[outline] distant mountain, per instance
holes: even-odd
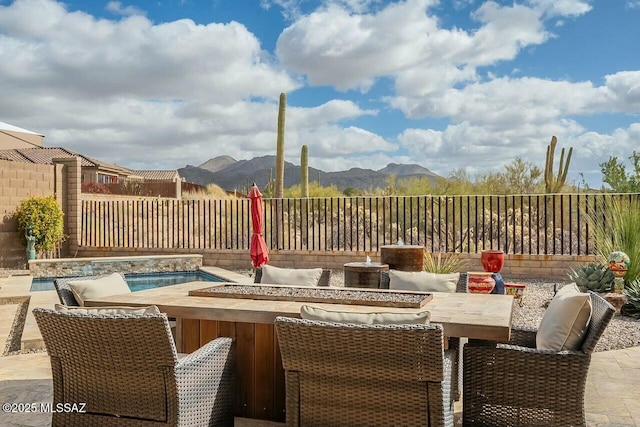
[[[377,171],[386,174],[395,174],[396,176],[419,175],[424,175],[436,177],[437,175],[428,169],[416,164],[402,164],[390,163],[384,168]]]
[[[260,188],[264,188],[271,178],[275,179],[275,156],[264,156],[246,160],[236,161],[227,155],[210,159],[199,167],[189,165],[177,170],[186,181],[202,185],[214,183],[227,190],[246,189],[255,182]],[[439,176],[428,169],[416,164],[407,165],[391,163],[384,168],[377,171],[369,169],[353,168],[347,171],[327,172],[309,167],[309,181],[319,181],[322,186],[335,185],[342,191],[347,188],[370,190],[377,188],[384,188],[387,184],[386,180],[391,173],[403,178],[416,177],[427,177],[434,180]],[[300,183],[300,167],[285,161],[284,186],[289,187]]]
[[[205,169],[214,172],[224,169],[232,165],[238,161],[227,155],[223,155],[210,159],[206,162],[200,165],[199,164],[199,168]]]

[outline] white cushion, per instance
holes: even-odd
[[[457,283],[461,273],[442,274],[426,272],[410,272],[394,270],[389,270],[389,289],[398,290],[404,290],[430,292],[446,292],[453,293],[456,291]]]
[[[589,293],[581,293],[576,284],[572,283],[563,287],[558,291],[545,312],[538,329],[536,337],[536,343],[537,349],[542,349],[558,351],[565,350],[579,350],[585,333],[591,317],[591,299]]]
[[[91,299],[126,293],[130,293],[131,291],[126,282],[119,273],[113,273],[111,275],[95,279],[88,279],[68,282],[68,285],[80,306],[84,306],[84,301]]]
[[[262,275],[260,283],[299,286],[317,286],[322,273],[322,268],[308,269],[298,269],[280,268],[267,265],[262,266]]]
[[[67,306],[59,304],[55,304],[55,310],[65,312],[72,312],[80,314],[160,314],[160,311],[157,306],[153,305],[144,307],[126,307],[122,306],[106,307],[77,307]]]
[[[352,312],[332,311],[306,305],[301,306],[301,318],[308,320],[313,320],[343,323],[366,324],[370,325],[379,324],[429,324],[430,318],[430,311],[410,312],[411,313],[400,312],[380,312],[362,313]]]

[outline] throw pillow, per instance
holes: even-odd
[[[74,295],[80,306],[84,306],[84,301],[91,299],[114,295],[126,293],[130,293],[131,291],[126,282],[119,273],[113,273],[113,274],[103,277],[95,279],[88,279],[68,282],[68,285]]]
[[[430,292],[445,292],[454,293],[461,273],[442,274],[425,272],[410,272],[394,270],[389,270],[389,289],[398,290],[404,290]]]
[[[297,286],[317,286],[322,273],[322,268],[308,269],[298,269],[280,268],[267,265],[262,266],[262,272],[261,283],[268,284],[273,284]]]
[[[71,312],[79,314],[126,314],[160,314],[160,311],[157,306],[153,305],[145,307],[126,307],[122,306],[118,307],[72,307],[59,304],[55,304],[55,310],[63,312]]]
[[[382,324],[429,324],[430,318],[430,311],[410,312],[376,312],[366,313],[352,312],[332,311],[306,305],[301,306],[301,315],[302,319],[342,323],[367,324],[367,325]]]
[[[550,303],[543,316],[536,335],[536,348],[557,351],[566,350],[579,350],[591,317],[591,299],[589,294],[580,292],[576,284],[572,283],[560,289]]]

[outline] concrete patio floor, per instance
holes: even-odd
[[[637,397],[640,384],[640,347],[594,353],[588,377],[585,405],[588,426],[631,426],[640,427],[640,398]],[[22,342],[24,354],[0,357],[0,403],[44,403],[52,401],[52,385],[49,359],[45,351],[27,353],[42,348],[42,342],[34,317],[29,313],[25,326]],[[30,309],[37,307],[51,307],[59,301],[54,291],[29,292],[32,277],[24,275],[0,278],[0,297],[5,296],[31,295]],[[19,414],[0,412],[0,426],[50,426],[52,415],[43,413],[23,413]],[[9,330],[15,313],[9,306],[0,306],[0,346],[4,348],[5,332]],[[274,427],[282,424],[241,419],[236,419],[236,425],[251,427]],[[226,270],[218,269],[214,274],[234,280],[247,281],[248,278]],[[461,405],[456,404],[456,422],[460,422]]]

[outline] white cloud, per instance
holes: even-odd
[[[131,6],[131,5],[123,7],[122,3],[118,1],[111,1],[107,3],[106,10],[118,15],[126,16],[137,15],[147,15],[144,11],[139,8],[135,6]]]
[[[590,11],[592,8],[590,1],[580,0],[528,0],[532,5],[537,8],[544,11],[546,15],[551,17],[560,16],[577,16],[582,15]]]
[[[429,8],[437,3],[429,0],[408,0],[404,2],[392,3],[383,9],[372,12],[359,14],[338,4],[332,3],[301,18],[284,30],[278,40],[276,53],[284,65],[307,77],[312,85],[332,85],[342,90],[353,89],[368,90],[379,76],[390,76],[397,79],[400,91],[409,86],[418,74],[427,73],[431,77],[425,80],[428,88],[414,88],[422,93],[429,92],[429,88],[475,79],[475,67],[513,59],[523,47],[543,43],[548,36],[541,21],[541,10],[520,5],[500,6],[493,2],[485,2],[472,15],[481,25],[474,33],[455,28],[449,29],[440,28],[438,17],[431,13]]]

